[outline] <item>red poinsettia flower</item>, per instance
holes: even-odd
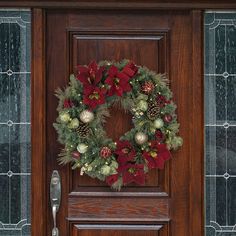
[[[120,141],[120,139],[117,143],[117,146],[115,152],[118,156],[117,161],[122,165],[123,165],[130,161],[133,161],[135,157],[136,153],[132,145],[129,141],[123,140],[125,141]]]
[[[159,142],[163,142],[165,138],[165,136],[162,132],[161,130],[156,130],[155,135],[156,140]]]
[[[152,141],[150,146],[150,150],[148,151],[144,151],[143,153],[143,157],[147,160],[149,169],[150,168],[157,168],[162,169],[164,168],[164,164],[166,160],[170,159],[171,155],[165,144],[162,144],[157,141]]]
[[[143,164],[133,164],[129,163],[123,166],[120,166],[118,169],[118,173],[122,175],[123,183],[124,185],[128,184],[132,182],[134,182],[140,185],[144,184],[145,183],[145,179],[144,166]]]
[[[87,66],[78,66],[78,72],[77,79],[85,86],[95,86],[100,82],[102,78],[102,74],[105,68],[103,67],[99,67],[95,61],[93,61]]]
[[[131,78],[136,75],[136,74],[138,71],[138,67],[132,62],[128,63],[123,69],[122,72],[129,76]]]
[[[107,176],[106,179],[106,183],[110,186],[116,182],[117,182],[118,178],[118,174],[112,174],[114,175]]]
[[[124,92],[128,92],[131,91],[132,88],[130,84],[129,85],[129,80],[130,80],[132,76],[130,75],[134,74],[134,71],[127,67],[125,70],[125,68],[121,71],[119,71],[117,67],[113,65],[112,65],[108,71],[108,76],[105,81],[106,84],[110,85],[109,91],[108,92],[108,96],[112,96],[115,94],[119,96],[122,96]]]
[[[159,107],[161,107],[161,108],[165,106],[165,105],[170,103],[170,101],[166,99],[163,95],[159,95],[156,97],[157,105],[158,103]]]
[[[64,102],[63,106],[64,104],[64,108],[70,108],[74,106],[73,102],[69,99],[65,99]]]
[[[93,87],[89,86],[91,87],[85,87],[84,90],[83,103],[87,105],[92,109],[96,108],[97,105],[104,104],[105,102],[105,97],[104,93],[105,93],[103,89],[97,87]]]

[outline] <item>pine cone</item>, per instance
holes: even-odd
[[[154,85],[152,81],[146,81],[142,84],[141,89],[141,91],[146,94],[150,94],[154,89],[155,86]]]
[[[91,132],[91,129],[90,129],[88,124],[84,123],[80,123],[79,128],[78,126],[77,131],[80,136],[80,137],[84,138],[88,136]]]
[[[150,120],[155,120],[159,114],[160,112],[160,108],[156,102],[148,102],[148,104],[147,115]]]

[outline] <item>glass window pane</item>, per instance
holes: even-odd
[[[0,204],[0,236],[30,236],[30,179],[31,171],[30,114],[30,73],[31,13],[29,10],[9,9],[0,9]]]
[[[215,12],[205,12],[204,28],[205,32],[205,126],[205,206],[206,212],[205,216],[206,230],[206,236],[236,236],[236,12]]]

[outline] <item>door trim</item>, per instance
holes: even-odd
[[[31,187],[31,208],[32,236],[46,235],[46,224],[47,220],[46,211],[47,208],[46,203],[46,187],[49,186],[46,182],[46,146],[45,142],[46,138],[46,89],[45,73],[46,69],[45,62],[45,41],[44,37],[45,23],[45,12],[41,9],[32,9],[32,26],[31,69],[32,73],[31,78],[31,125],[31,132],[32,162],[31,166],[32,170]]]
[[[203,60],[204,39],[203,34],[203,12],[199,10],[193,10],[192,13],[192,30],[193,28],[192,37],[193,44],[192,53],[192,79],[193,81],[191,90],[193,95],[192,106],[192,111],[199,111],[197,116],[193,115],[189,121],[191,122],[191,134],[192,134],[189,138],[193,140],[189,143],[195,143],[195,147],[193,146],[190,147],[191,158],[190,165],[190,183],[189,187],[190,197],[190,209],[189,207],[190,215],[190,235],[204,235],[204,93]],[[196,147],[203,147],[199,150],[196,150]],[[199,225],[202,225],[201,230],[199,230]]]
[[[146,2],[142,0],[138,1],[134,4],[133,1],[100,1],[76,1],[72,0],[64,1],[56,1],[52,0],[44,1],[33,0],[25,1],[18,1],[15,0],[11,1],[0,1],[0,7],[23,7],[42,8],[53,9],[57,8],[65,9],[63,8],[92,9],[96,9],[108,10],[113,9],[144,10],[169,9],[181,10],[186,9],[230,9],[228,10],[236,9],[236,3],[231,0],[227,0],[223,2],[220,0],[217,1],[207,0],[199,2],[198,0],[194,0],[186,2],[187,1],[173,0],[166,1],[162,0],[156,1],[154,0],[150,2]]]

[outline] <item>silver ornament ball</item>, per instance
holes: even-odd
[[[81,112],[79,117],[80,119],[83,123],[87,123],[91,122],[94,118],[94,114],[92,112],[88,110],[85,110]]]
[[[137,144],[141,145],[145,143],[146,141],[147,143],[148,138],[146,134],[142,132],[139,132],[135,134],[135,140]]]

